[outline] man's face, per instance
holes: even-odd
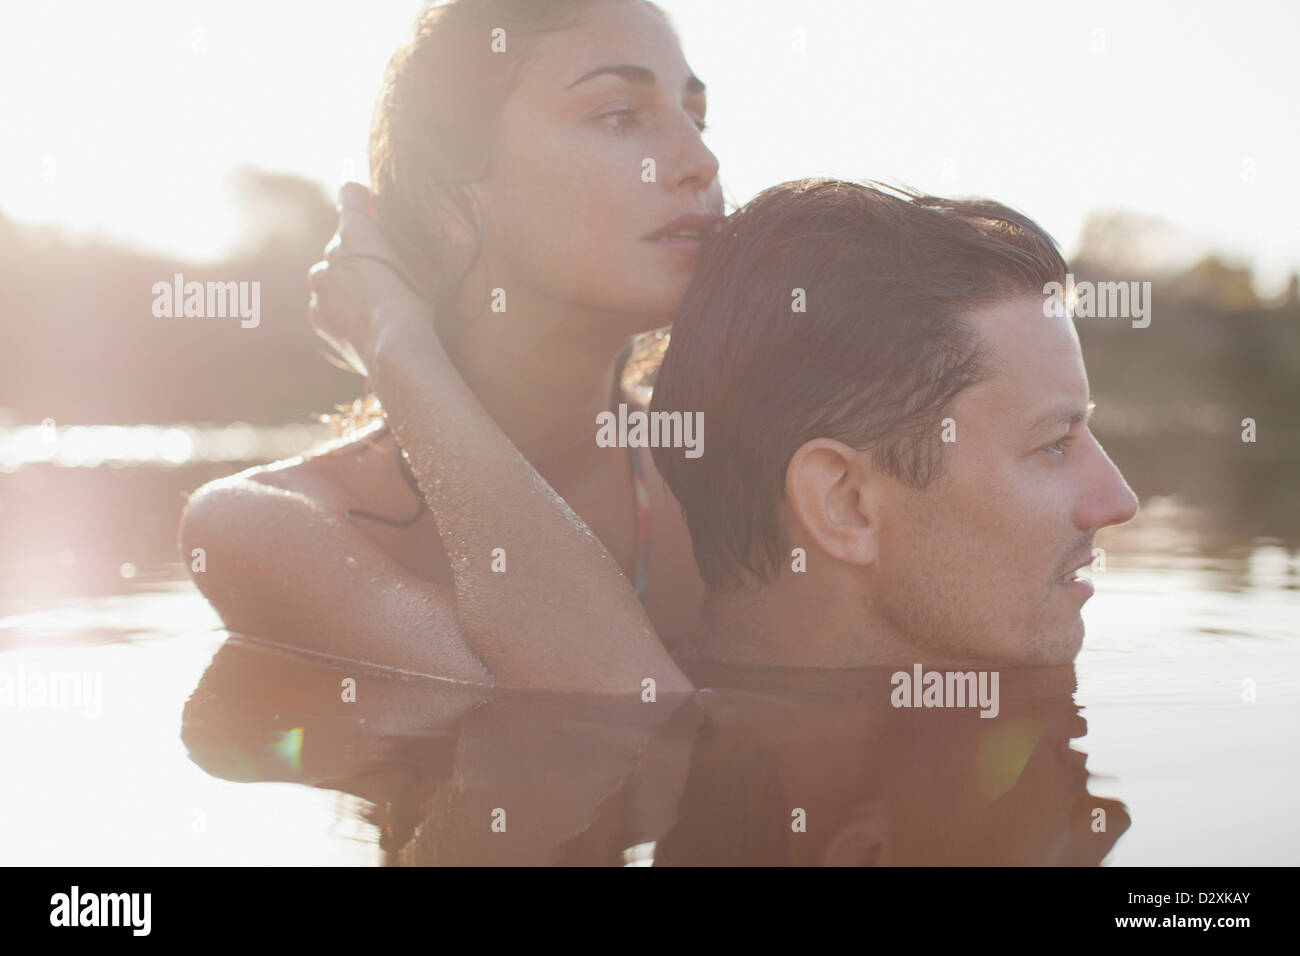
[[[918,646],[936,653],[1031,666],[1059,665],[1075,658],[1084,637],[1080,609],[1092,592],[1089,581],[1066,583],[1075,569],[1091,564],[1094,533],[1104,526],[1126,522],[1136,514],[1138,500],[1089,430],[1090,395],[1078,338],[1071,319],[1044,317],[1041,296],[1028,295],[970,313],[969,319],[991,353],[997,370],[989,379],[961,393],[949,414],[955,422],[955,444],[946,449],[946,473],[924,490],[899,488],[882,523],[877,606],[895,630]]]

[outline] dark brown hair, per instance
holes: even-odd
[[[454,302],[482,247],[482,224],[469,187],[488,173],[495,150],[498,125],[504,104],[515,88],[537,37],[576,25],[586,9],[609,0],[448,0],[426,5],[417,16],[409,38],[390,60],[375,108],[369,142],[370,175],[379,221],[420,293],[431,306],[444,344],[453,345],[461,330],[455,327]],[[474,259],[456,270],[444,220],[447,215],[459,217],[475,235]],[[345,409],[356,428],[382,411],[373,394]],[[668,20],[663,10],[649,0],[635,0]],[[503,31],[504,49],[493,41],[497,29]]]
[[[939,423],[956,396],[990,372],[990,360],[963,315],[975,308],[1034,291],[1064,276],[1067,267],[1053,241],[1037,224],[1005,206],[986,200],[953,200],[875,184],[811,178],[766,189],[733,215],[702,251],[698,270],[684,298],[655,387],[651,411],[702,412],[707,439],[702,456],[687,459],[680,448],[654,448],[655,463],[683,507],[701,576],[710,587],[722,588],[769,580],[790,552],[780,517],[787,465],[800,445],[815,437],[833,438],[859,450],[871,449],[877,466],[912,486],[923,487],[942,474],[944,460]],[[793,309],[795,289],[805,290],[806,312]]]

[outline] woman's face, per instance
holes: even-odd
[[[654,320],[635,324],[637,330],[671,320],[695,269],[699,242],[647,239],[683,215],[722,215],[717,159],[700,138],[707,105],[701,83],[691,73],[669,24],[640,2],[594,3],[577,26],[539,36],[504,109],[490,174],[474,186],[482,210],[489,280],[505,282],[508,296],[516,290],[587,309],[624,313]]]

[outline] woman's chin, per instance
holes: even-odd
[[[682,296],[674,290],[656,289],[645,289],[642,295],[629,294],[623,297],[619,303],[608,310],[612,315],[619,316],[620,332],[626,331],[629,335],[670,325],[678,312]],[[683,282],[681,293],[686,290]]]

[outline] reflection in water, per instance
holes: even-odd
[[[298,455],[328,438],[332,430],[322,423],[296,423],[279,426],[178,424],[165,426],[55,425],[7,426],[0,408],[0,561],[0,614],[26,601],[129,592],[126,582],[137,578],[148,581],[185,579],[186,575],[176,544],[181,508],[192,491],[204,483],[274,459]]]
[[[379,840],[391,862],[558,858],[668,862],[803,853],[816,857],[915,861],[958,852],[996,812],[1016,813],[1003,852],[1027,857],[1053,844],[1041,832],[1055,825],[1086,849],[1062,813],[1069,788],[1046,789],[1051,752],[1078,762],[1056,717],[1043,721],[1036,749],[1010,792],[985,807],[938,745],[962,740],[969,774],[989,765],[977,742],[1012,723],[1013,682],[1003,677],[1004,711],[993,721],[944,712],[843,706],[826,714],[810,702],[780,708],[766,697],[800,699],[794,677],[766,689],[731,673],[702,681],[714,691],[666,715],[667,701],[627,708],[625,725],[599,707],[565,724],[560,703],[491,701],[448,685],[353,675],[358,681],[357,704],[340,702],[342,673],[233,644],[221,651],[186,713],[187,760],[174,720],[223,634],[215,614],[190,583],[175,543],[180,509],[194,487],[275,455],[301,452],[319,435],[231,428],[9,429],[0,421],[0,672],[103,673],[104,717],[97,721],[66,711],[0,708],[0,764],[20,786],[0,789],[0,842],[7,858],[42,864],[368,864],[380,859]],[[1077,663],[1093,770],[1106,770],[1139,824],[1114,845],[1106,864],[1291,865],[1300,855],[1294,808],[1300,752],[1300,509],[1295,509],[1296,460],[1278,440],[1245,445],[1139,432],[1101,437],[1143,501],[1136,521],[1098,534],[1107,567],[1095,574],[1099,593],[1083,610],[1088,636]],[[587,817],[549,816],[568,836],[525,823],[533,795],[578,808],[582,781],[604,792]],[[1101,857],[1128,822],[1111,811],[1089,859]],[[497,807],[511,809],[506,834],[485,833],[475,821]],[[880,827],[878,792],[885,792],[891,844],[860,846]],[[807,841],[787,835],[795,806],[808,812]],[[517,770],[518,798],[511,794],[492,757]],[[226,779],[294,781],[260,788],[229,784]],[[921,844],[927,825],[944,834],[949,843]],[[1110,802],[1089,800],[1081,782],[1073,799],[1106,810]],[[555,752],[566,740],[577,754],[565,766]],[[727,773],[750,783],[741,801]],[[363,801],[376,827],[359,818]],[[633,741],[645,751],[619,756]],[[1063,688],[1057,699],[1077,714]]]
[[[66,468],[92,468],[107,464],[114,466],[180,466],[199,462],[250,463],[294,456],[315,443],[333,437],[330,427],[320,423],[296,423],[280,426],[256,426],[241,422],[223,426],[206,426],[187,423],[167,426],[143,425],[85,425],[59,426],[49,419],[42,426],[0,427],[0,472],[14,472],[21,467],[47,463]]]
[[[193,761],[214,776],[237,781],[288,781],[355,794],[370,802],[365,818],[377,828],[386,861],[393,864],[766,865],[1094,865],[1100,863],[1131,823],[1121,802],[1089,794],[1085,755],[1070,745],[1087,732],[1075,695],[1074,667],[1002,671],[999,717],[983,720],[974,709],[894,709],[888,669],[814,672],[697,664],[689,670],[701,693],[653,702],[531,693],[489,694],[460,685],[331,667],[233,636],[218,652],[184,710],[182,736]]]

